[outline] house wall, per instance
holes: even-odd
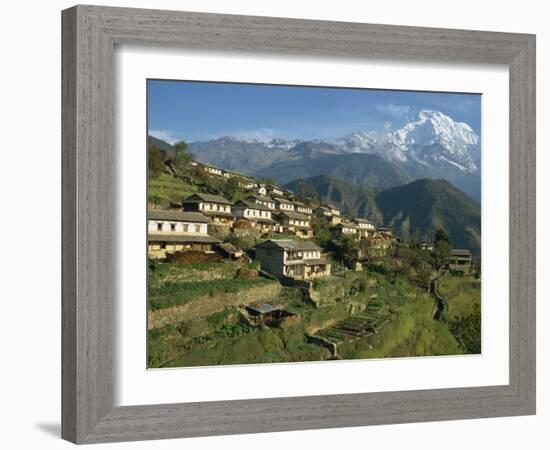
[[[206,167],[205,166],[205,171],[211,174],[216,175],[222,175],[222,170],[214,168]]]
[[[196,223],[188,222],[156,220],[148,220],[148,233],[173,233],[194,235],[201,234],[208,234],[208,223]],[[172,224],[176,225],[175,226],[175,230],[170,229]],[[160,231],[158,227],[159,224],[162,228]]]
[[[294,211],[294,205],[291,204],[279,203],[278,206],[281,211]]]
[[[291,225],[305,227],[309,227],[309,221],[292,219],[289,219],[289,224]]]
[[[256,250],[256,259],[260,261],[262,269],[272,274],[277,275],[284,275],[283,270],[285,259],[285,252],[281,250],[258,248]]]
[[[210,212],[212,211],[216,211],[228,213],[231,213],[231,206],[229,205],[225,205],[216,203],[206,202],[200,202],[198,207],[200,211]]]
[[[295,208],[297,212],[309,215],[313,214],[312,213],[312,209],[310,208],[299,206]]]
[[[262,210],[252,209],[248,208],[244,210],[244,217],[251,218],[271,218],[271,212]]]
[[[256,218],[272,219],[272,215],[270,211],[259,210],[250,208],[242,207],[236,206],[238,207],[233,207],[233,214],[235,217],[251,219]]]

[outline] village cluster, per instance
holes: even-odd
[[[149,209],[148,214],[148,255],[152,258],[163,258],[170,253],[192,250],[208,253],[217,252],[226,257],[237,257],[242,255],[242,250],[211,235],[208,227],[213,225],[244,233],[248,230],[254,230],[267,238],[254,247],[255,259],[261,263],[262,269],[278,277],[287,277],[306,280],[331,274],[331,265],[322,253],[322,249],[313,240],[312,218],[328,224],[334,237],[350,236],[356,240],[368,240],[370,247],[382,255],[398,240],[390,227],[377,227],[366,218],[345,219],[337,207],[329,203],[314,204],[303,199],[298,200],[292,191],[272,184],[263,183],[236,173],[192,161],[193,165],[211,176],[228,178],[238,177],[240,186],[250,194],[242,200],[232,202],[222,196],[204,193],[195,193],[184,199],[179,209],[163,210]],[[467,252],[456,256],[455,263],[462,266],[471,262],[471,254]]]

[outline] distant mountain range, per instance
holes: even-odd
[[[451,238],[455,247],[469,249],[476,255],[480,254],[481,230],[481,214],[480,205],[445,180],[421,179],[401,186],[379,191],[357,185],[332,176],[322,175],[315,177],[293,181],[285,186],[299,194],[303,191],[312,192],[320,202],[330,202],[340,207],[343,212],[355,217],[367,217],[377,225],[390,225],[398,235],[408,239],[416,235],[421,239],[429,239],[439,227],[445,229]]]
[[[380,189],[399,186],[421,178],[445,179],[477,201],[480,202],[480,151],[479,138],[467,124],[458,122],[438,111],[422,110],[417,118],[394,132],[380,133],[361,131],[333,140],[314,140],[310,141],[275,139],[268,142],[229,136],[207,141],[189,143],[189,149],[199,161],[259,178],[273,177],[282,185],[297,179],[323,175],[333,175],[363,186]]]
[[[383,215],[385,224],[391,225],[396,233],[408,239],[415,234],[422,236],[441,228],[445,229],[451,238],[455,247],[469,249],[476,255],[480,255],[481,235],[481,214],[480,205],[446,181],[438,180],[423,179],[398,187],[381,192],[376,195],[376,204]]]

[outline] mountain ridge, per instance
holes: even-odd
[[[480,206],[461,191],[445,180],[420,179],[404,185],[383,190],[376,190],[351,183],[333,176],[323,175],[306,179],[295,180],[285,186],[300,195],[302,189],[315,193],[319,202],[330,202],[341,208],[345,214],[355,217],[366,217],[378,226],[386,225],[391,226],[396,234],[407,239],[416,236],[420,239],[430,241],[437,229],[442,228],[447,231],[456,247],[468,248],[475,254],[480,254],[481,230],[481,215]]]
[[[479,164],[481,160],[479,138],[467,123],[458,122],[438,111],[422,110],[416,119],[412,120],[399,129],[389,133],[378,133],[370,131],[359,131],[334,140],[306,140],[277,138],[265,141],[228,136],[206,141],[191,142],[188,147],[199,161],[226,169],[238,171],[257,178],[273,177],[283,185],[293,180],[323,174],[335,175],[346,178],[351,175],[358,184],[381,189],[401,185],[421,178],[445,179],[480,203],[481,188]],[[375,169],[383,173],[377,182]],[[352,158],[351,162],[346,163],[344,158]],[[355,176],[352,169],[359,169]]]

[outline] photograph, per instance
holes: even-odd
[[[304,86],[183,80],[147,79],[147,239],[147,369],[207,366],[467,355],[481,355],[481,229],[482,95],[478,93],[393,90],[357,87]]]

